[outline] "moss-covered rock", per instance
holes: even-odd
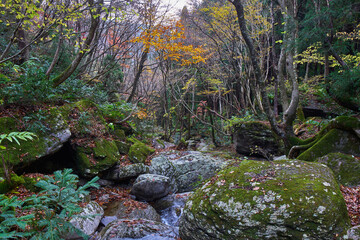
[[[3,141],[3,145],[7,146],[7,153],[5,153],[5,160],[9,163],[7,164],[16,171],[21,172],[25,168],[34,163],[43,157],[50,155],[58,151],[70,137],[71,133],[66,121],[60,112],[55,109],[49,109],[45,114],[40,126],[33,128],[32,132],[33,132],[38,136],[32,141],[24,141],[20,140],[20,146],[14,142]],[[7,118],[0,118],[1,133],[8,133],[16,131],[19,131],[15,120],[5,117]],[[0,172],[3,173],[2,164],[0,167]]]
[[[334,173],[336,178],[340,184],[347,186],[355,186],[360,185],[360,161],[352,155],[350,155],[339,153],[331,153],[316,159],[315,161],[326,165],[332,169]]]
[[[124,154],[124,155],[128,154],[131,146],[131,144],[121,141],[115,141],[118,148],[120,154]]]
[[[329,153],[333,153],[340,152],[346,154],[348,154],[360,156],[360,140],[356,134],[352,131],[343,130],[335,128],[329,131],[312,145],[312,146],[298,156],[297,159],[309,161],[314,161],[316,158],[321,157]]]
[[[75,151],[76,153],[76,165],[79,171],[80,175],[87,177],[92,177],[96,175],[100,172],[104,171],[110,168],[115,165],[118,161],[120,156],[116,145],[114,141],[111,141],[103,139],[99,139],[95,141],[95,147],[89,147],[91,146],[83,147],[76,147]]]
[[[244,161],[238,166],[229,167],[225,169],[193,194],[187,203],[180,221],[180,236],[182,240],[193,239],[207,239],[212,240],[221,239],[333,239],[337,234],[344,235],[350,226],[350,221],[342,194],[331,170],[326,166],[321,164],[296,160],[282,160],[275,162]]]
[[[130,147],[128,156],[133,163],[145,163],[146,158],[155,151],[155,150],[151,148],[143,143],[139,141],[137,141]]]
[[[249,121],[240,123],[235,126],[234,140],[236,151],[241,154],[248,155],[262,156],[268,158],[274,155],[282,155],[284,152],[284,148],[282,144],[280,139],[273,133],[269,126],[268,126],[263,123],[255,121]]]

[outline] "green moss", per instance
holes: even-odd
[[[5,179],[1,179],[0,182],[0,194],[3,194],[8,192],[25,183],[25,182],[24,178],[13,173],[13,174],[10,175],[11,181],[10,185]]]
[[[326,239],[338,233],[343,235],[350,225],[350,221],[347,212],[346,206],[338,185],[329,169],[317,163],[311,163],[295,160],[282,160],[274,162],[244,161],[237,167],[230,167],[222,171],[212,180],[196,191],[190,199],[191,203],[185,211],[190,211],[194,217],[194,221],[203,228],[213,230],[219,234],[214,238],[225,239],[262,239],[271,237],[275,239],[289,239],[304,239],[304,233],[315,238]]]
[[[115,141],[116,144],[118,148],[120,154],[128,154],[130,149],[130,147],[131,145],[125,142],[119,141]]]
[[[127,139],[126,138],[125,131],[121,129],[115,129],[112,134],[116,136],[116,138],[123,141]]]
[[[130,147],[129,152],[129,156],[130,160],[134,163],[145,163],[146,158],[152,153],[156,151],[155,150],[140,142],[141,141],[137,141]]]
[[[116,145],[114,141],[110,141],[103,139],[101,139],[97,141],[96,140],[94,148],[88,147],[78,147],[76,150],[76,164],[79,171],[81,175],[87,177],[91,177],[97,175],[99,172],[104,171],[116,164],[119,159],[119,153]]]
[[[81,111],[86,111],[90,108],[94,108],[93,107],[97,108],[97,105],[92,101],[88,99],[84,99],[75,103],[74,104],[73,106],[78,108]]]
[[[7,117],[3,117],[1,118],[0,119],[0,134],[4,133],[8,133],[12,132],[17,131],[16,124],[16,122],[14,118]]]
[[[356,186],[360,184],[360,161],[354,157],[355,156],[339,153],[331,153],[315,160],[317,162],[325,164],[332,169],[338,182],[343,185],[348,186]]]
[[[353,154],[360,155],[360,142],[355,134],[348,131],[344,131],[339,129],[332,129],[323,136],[323,137],[316,141],[316,143],[297,157],[299,160],[313,161],[317,158],[333,152],[340,152],[348,154]]]
[[[301,106],[300,105],[297,109],[296,113],[297,117],[301,122],[305,122],[305,116],[303,110]]]

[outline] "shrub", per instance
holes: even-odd
[[[45,239],[54,240],[61,239],[64,234],[75,232],[84,238],[87,238],[87,236],[71,224],[70,220],[74,215],[79,213],[82,210],[78,204],[87,193],[86,188],[99,186],[94,182],[98,180],[98,176],[81,187],[77,188],[78,180],[77,175],[73,174],[71,169],[64,169],[66,170],[54,172],[54,177],[46,176],[44,180],[40,180],[35,186],[43,189],[39,193],[28,198],[23,201],[18,200],[16,197],[10,199],[0,194],[0,205],[1,209],[0,216],[0,239],[8,239],[20,237],[32,237],[29,239]],[[16,219],[16,211],[28,211],[32,214],[30,214]]]

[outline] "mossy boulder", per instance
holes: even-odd
[[[128,156],[133,163],[145,163],[145,161],[149,155],[155,152],[156,151],[143,143],[139,141],[137,141],[130,147]]]
[[[350,131],[336,128],[333,128],[316,141],[312,146],[298,156],[297,159],[309,161],[314,161],[318,158],[330,153],[334,153],[339,152],[352,155],[360,156],[360,138],[356,135],[354,131]]]
[[[90,146],[82,147],[79,146],[75,148],[76,161],[76,165],[78,169],[81,176],[86,177],[92,177],[103,171],[108,170],[118,162],[120,156],[116,145],[114,141],[110,141],[105,139],[99,139],[95,141],[95,147]]]
[[[332,169],[334,173],[336,178],[340,184],[347,186],[355,186],[360,185],[360,160],[351,155],[344,154],[340,153],[331,153],[316,159],[315,161],[326,165]]]
[[[48,109],[44,115],[43,122],[37,121],[38,127],[33,127],[32,132],[38,136],[32,140],[26,140],[28,141],[19,140],[20,145],[14,142],[10,142],[5,140],[1,143],[7,147],[6,157],[5,158],[8,163],[8,165],[18,172],[22,172],[22,169],[26,168],[31,165],[34,164],[42,158],[49,155],[53,154],[62,148],[63,144],[69,140],[71,133],[66,121],[58,110],[54,109]],[[0,133],[19,132],[18,127],[15,120],[11,118],[6,117],[4,118],[0,118]],[[3,171],[2,166],[1,164],[0,170],[1,174]]]
[[[120,141],[118,141],[116,140],[115,142],[118,148],[120,154],[124,154],[124,155],[128,154],[131,146],[132,145],[126,142]]]
[[[283,145],[278,137],[272,131],[269,126],[261,122],[253,121],[243,122],[238,124],[233,128],[235,129],[234,136],[234,140],[236,151],[240,154],[247,155],[259,156],[267,158],[270,158],[274,155],[281,155],[284,153],[284,149]]]
[[[343,236],[350,227],[350,221],[342,194],[332,172],[327,166],[317,163],[294,160],[281,160],[276,162],[244,161],[238,166],[229,167],[225,169],[195,192],[187,203],[180,221],[180,236],[182,240],[195,239],[207,239],[212,240],[221,239],[334,239],[336,235]]]

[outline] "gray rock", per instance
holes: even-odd
[[[279,143],[281,142],[268,126],[260,122],[251,121],[240,123],[235,126],[234,139],[235,147],[237,152],[249,156],[251,155],[256,156],[261,156],[266,158],[270,158],[274,155],[281,155],[283,152],[283,146]]]
[[[119,219],[115,216],[105,216],[101,219],[101,223],[105,226],[106,226],[110,223],[116,220],[117,220]]]
[[[135,195],[137,199],[142,200],[148,201],[152,201],[163,197],[170,193],[171,189],[170,183],[170,179],[168,177],[160,175],[152,174],[143,174],[138,177],[133,185],[132,189],[131,190],[131,194]]]
[[[120,181],[125,180],[130,178],[134,178],[142,174],[147,173],[150,171],[148,166],[142,163],[138,163],[129,165],[125,166],[117,165],[115,167],[111,168],[107,174],[104,178],[115,181]]]
[[[152,139],[152,144],[153,148],[158,149],[166,149],[171,147],[175,147],[176,145],[172,143],[161,140],[157,138],[153,138],[155,139]]]
[[[347,186],[356,186],[360,185],[360,161],[356,158],[354,156],[340,153],[331,153],[316,159],[315,162],[323,163],[324,164],[331,168],[334,173],[336,178],[340,184]]]
[[[107,216],[114,216],[118,219],[145,219],[155,221],[161,221],[160,215],[158,214],[154,208],[147,203],[135,201],[130,199],[129,200],[113,202],[106,209],[104,215]]]
[[[70,220],[70,224],[71,223],[77,228],[87,235],[90,235],[94,233],[98,227],[104,213],[104,211],[101,206],[97,203],[93,201],[92,201],[83,208],[81,213]],[[76,234],[67,237],[67,239],[78,239],[79,236]]]
[[[225,169],[195,192],[186,204],[183,214],[180,220],[180,236],[182,240],[203,239],[211,240],[226,239],[327,239],[333,239],[336,234],[343,236],[350,227],[350,221],[342,194],[331,170],[323,164],[294,160],[282,160],[274,162],[264,161],[253,161],[245,160],[238,166],[233,166]]]
[[[177,175],[176,170],[176,169],[173,164],[172,161],[169,160],[168,156],[162,155],[160,155],[152,159],[151,164],[150,173],[165,176],[169,178],[170,182],[170,191],[172,192],[176,192],[177,190],[177,186],[175,176]],[[173,154],[169,156],[176,155],[174,154]]]
[[[99,235],[100,240],[114,240],[119,239],[117,240],[124,239],[147,239],[145,240],[156,239],[162,240],[171,239],[176,239],[177,236],[172,227],[162,223],[154,221],[143,219],[134,219],[130,220],[126,219],[120,219],[115,221],[114,221],[109,224],[103,229],[101,231]]]
[[[220,158],[215,158],[208,155],[195,153],[196,154],[192,154],[186,155],[176,160],[172,161],[173,166],[176,170],[175,175],[175,179],[178,189],[178,193],[191,191],[194,189],[200,184],[200,182],[213,176],[222,168],[227,164],[225,160]]]
[[[344,236],[344,239],[355,240],[360,240],[360,225],[352,227],[348,230],[346,236]]]
[[[171,192],[186,192],[191,191],[198,186],[202,180],[208,179],[213,176],[216,172],[228,164],[224,159],[220,158],[215,158],[197,151],[189,151],[188,154],[183,156],[179,158],[179,155],[176,154],[177,158],[171,158],[174,160],[170,160],[167,155],[161,155],[152,159],[151,167],[150,172],[154,174],[162,175],[166,176],[170,178],[171,188]],[[171,156],[175,154],[169,155]]]

